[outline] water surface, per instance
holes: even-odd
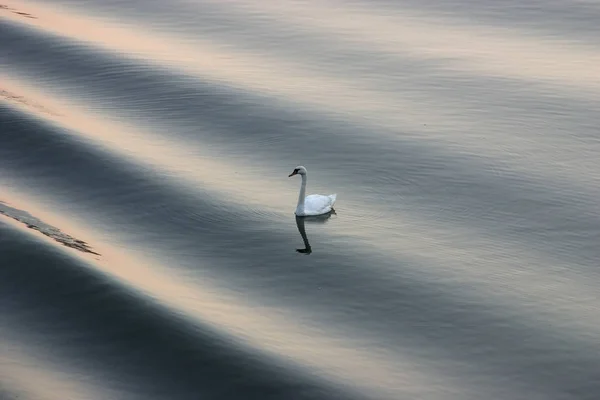
[[[599,3],[591,1],[476,2],[472,1],[269,1],[3,0],[0,10],[0,327],[0,397],[10,399],[475,399],[595,399],[600,389],[600,274],[598,270],[600,227],[600,146]],[[308,168],[308,193],[337,193],[336,213],[325,219],[298,220],[294,215],[300,181],[286,176],[299,164]]]

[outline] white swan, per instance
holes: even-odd
[[[299,166],[294,169],[294,171],[288,176],[291,177],[298,174],[302,176],[302,182],[299,195],[297,207],[295,213],[298,216],[311,216],[325,214],[333,210],[333,206],[336,200],[337,194],[325,195],[314,194],[305,197],[307,176],[307,169],[303,166]]]

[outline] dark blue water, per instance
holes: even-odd
[[[0,10],[0,399],[405,399],[592,400],[600,394],[600,204],[600,73],[600,4],[590,1],[334,1],[268,1],[2,0]],[[287,177],[298,164],[308,168],[308,193],[337,194],[336,213],[317,219],[295,218],[300,179]]]

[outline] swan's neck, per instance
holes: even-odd
[[[301,175],[302,180],[299,195],[297,207],[298,212],[299,211],[304,211],[305,200],[306,186],[306,182],[307,180],[306,175]]]

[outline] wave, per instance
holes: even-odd
[[[0,182],[2,186],[0,218],[0,319],[1,323],[0,395],[10,398],[254,398],[327,399],[331,398],[524,399],[593,399],[598,390],[598,328],[596,246],[600,231],[598,141],[593,110],[598,104],[597,78],[587,74],[598,49],[584,39],[591,27],[571,31],[572,48],[543,35],[564,31],[571,22],[503,28],[496,26],[508,8],[490,14],[485,2],[474,7],[472,24],[461,19],[468,1],[457,4],[457,10],[422,15],[436,3],[382,3],[369,10],[358,0],[336,10],[335,3],[271,4],[149,1],[142,9],[134,2],[56,1],[43,5],[35,1],[9,2],[0,11],[0,76]],[[309,168],[309,192],[338,192],[337,215],[321,224],[295,220],[293,213],[299,183],[286,178],[291,168],[302,163]],[[564,69],[569,59],[582,60],[575,72]],[[480,52],[488,37],[498,53]],[[539,67],[553,58],[562,60],[553,68]],[[448,38],[460,38],[455,47],[446,47]],[[486,35],[465,41],[475,31]],[[512,57],[494,65],[504,53]],[[549,14],[563,7],[552,3]]]

